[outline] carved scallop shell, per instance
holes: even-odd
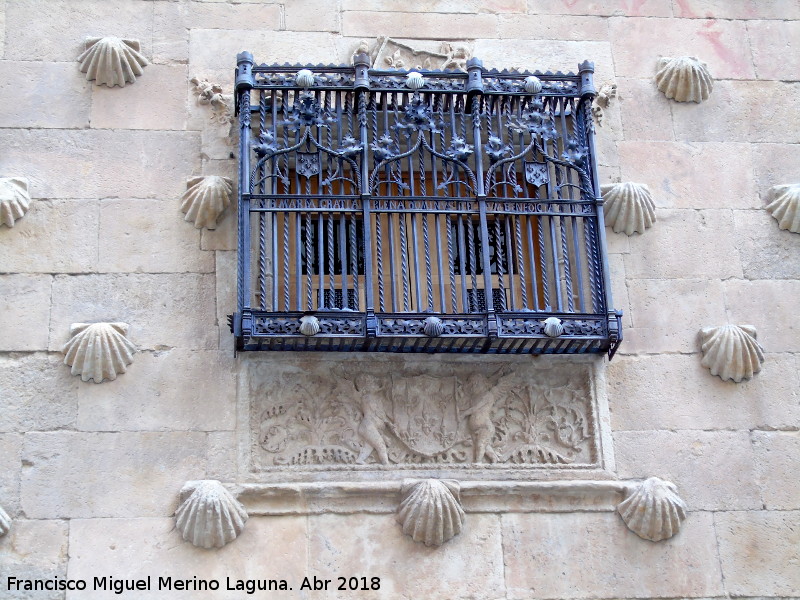
[[[9,227],[13,227],[16,221],[25,215],[30,205],[30,198],[27,179],[21,178],[0,178],[0,224],[4,224]]]
[[[796,233],[800,233],[800,184],[792,184],[790,185],[779,185],[771,188],[772,201],[765,208],[778,222],[780,229],[784,229]]]
[[[402,526],[403,533],[411,536],[414,541],[423,543],[428,546],[439,546],[460,533],[463,527],[465,516],[459,500],[460,487],[457,481],[429,479],[427,480],[408,482],[404,484],[401,491],[403,498],[398,509],[397,520]]]
[[[629,529],[642,538],[655,542],[673,537],[679,532],[686,515],[687,506],[679,496],[675,485],[654,476],[637,485],[617,507],[618,512]]]
[[[105,37],[101,38],[91,38],[86,41],[86,49],[78,58],[81,72],[86,73],[86,80],[94,80],[96,85],[119,86],[124,87],[126,83],[134,83],[137,77],[142,75],[144,67],[148,65],[148,61],[140,52],[140,45],[138,40],[121,39],[116,37]]]
[[[426,335],[430,337],[437,337],[441,336],[444,331],[444,322],[438,317],[433,316],[425,318],[423,325],[423,330]]]
[[[411,89],[416,90],[422,88],[425,84],[423,75],[421,73],[414,71],[407,74],[406,81],[406,86]]]
[[[219,176],[201,176],[187,180],[187,190],[181,198],[181,205],[180,210],[186,215],[185,220],[194,223],[196,228],[216,229],[217,220],[220,215],[230,203],[230,198],[233,191],[232,181],[228,178]]]
[[[320,323],[317,317],[312,315],[305,315],[300,318],[300,324],[299,329],[302,334],[309,337],[316,335],[320,330]]]
[[[616,233],[624,232],[629,236],[636,232],[643,233],[656,222],[655,205],[647,185],[628,182],[600,186],[605,202],[605,223]]]
[[[0,506],[0,537],[4,536],[10,531],[11,525],[11,520],[8,514]]]
[[[65,353],[64,363],[70,366],[72,375],[81,375],[82,382],[92,380],[96,383],[116,379],[117,374],[126,372],[126,366],[132,362],[137,347],[125,337],[129,325],[125,323],[75,323],[70,328],[70,338],[61,351]]]
[[[218,480],[202,480],[187,483],[181,491],[181,503],[175,513],[177,529],[181,532],[183,539],[198,547],[209,549],[220,548],[237,538],[243,530],[248,517],[246,509]]]
[[[756,339],[757,335],[755,328],[749,325],[738,326],[734,325],[726,325],[718,327],[705,328],[700,332],[703,356],[701,364],[709,369],[712,375],[716,375],[725,380],[731,380],[737,383],[749,379],[761,370],[761,365],[765,359],[763,349]]]
[[[657,73],[655,79],[658,89],[664,93],[666,97],[681,102],[693,102],[700,103],[708,98],[713,88],[713,79],[710,74],[706,63],[701,61],[694,57],[686,57],[668,58],[664,57],[659,60]]]
[[[526,91],[530,94],[537,94],[541,92],[542,88],[542,83],[537,77],[533,76],[527,76],[524,81],[524,87]]]
[[[555,338],[560,336],[564,333],[564,328],[560,319],[556,317],[549,317],[543,321],[544,329],[544,333],[549,337]]]
[[[313,86],[315,82],[314,76],[313,72],[307,69],[303,69],[298,71],[295,77],[295,81],[298,87],[308,88]]]

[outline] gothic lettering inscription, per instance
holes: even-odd
[[[449,365],[441,363],[424,364],[338,363],[333,367],[317,363],[300,370],[297,365],[285,366],[258,381],[251,381],[251,425],[253,464],[259,471],[291,466],[352,465],[355,469],[431,465],[489,468],[503,468],[536,465],[597,465],[596,430],[588,365],[565,365],[545,370],[518,369],[502,364]]]

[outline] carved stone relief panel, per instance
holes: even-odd
[[[249,466],[253,473],[284,472],[419,470],[473,470],[504,477],[496,471],[603,468],[593,362],[587,361],[564,362],[542,358],[520,362],[481,360],[473,361],[407,357],[393,361],[354,358],[350,360],[304,359],[249,361],[240,395],[248,395],[249,431]]]

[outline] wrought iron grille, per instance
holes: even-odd
[[[506,353],[614,353],[621,339],[620,314],[612,309],[605,250],[602,204],[596,173],[591,115],[593,64],[581,63],[578,74],[486,71],[478,59],[469,60],[468,71],[385,71],[370,69],[367,55],[356,55],[353,66],[256,66],[250,53],[239,54],[236,83],[240,138],[238,261],[238,309],[231,322],[239,350],[317,350]]]

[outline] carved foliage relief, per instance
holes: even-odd
[[[293,364],[270,370],[269,375],[252,375],[250,408],[252,463],[258,471],[286,467],[345,466],[350,469],[398,468],[442,465],[461,468],[513,468],[548,465],[587,467],[598,464],[590,366],[582,364],[563,365],[539,370],[499,363],[451,364],[440,363],[398,364],[358,362],[329,368],[325,363],[308,363],[305,370]]]

